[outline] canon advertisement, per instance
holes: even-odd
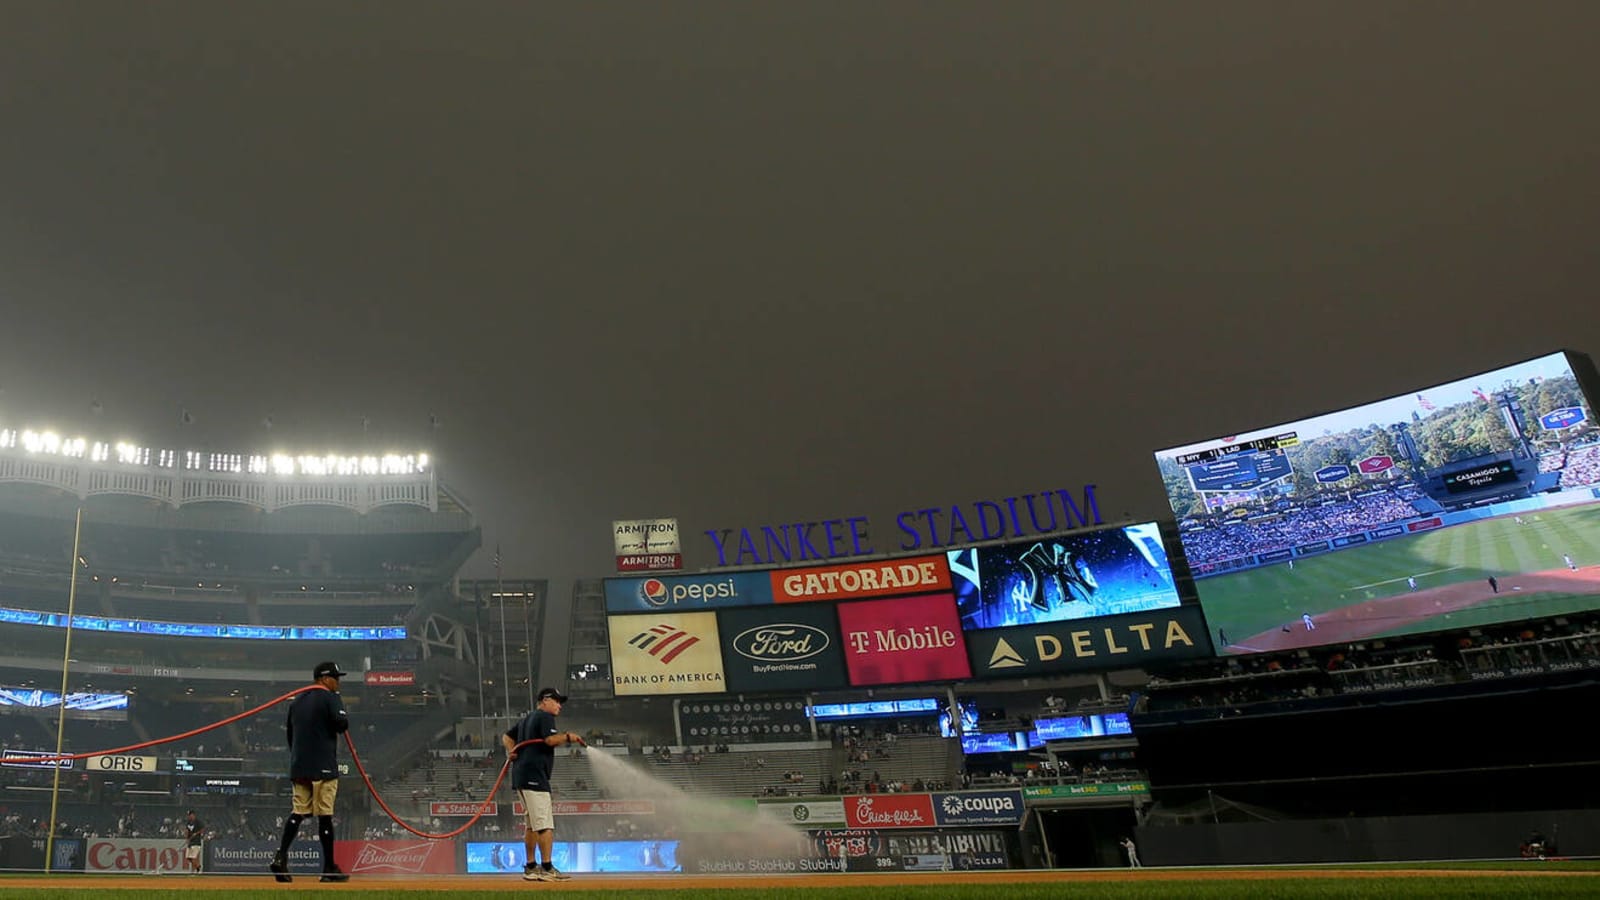
[[[837,609],[847,671],[852,686],[860,686],[962,680],[972,676],[953,596],[947,593],[904,598],[840,603]]]
[[[1214,651],[1199,609],[1190,607],[1090,620],[1029,625],[967,633],[965,639],[976,678],[1005,678],[1134,667],[1211,656]]]
[[[830,689],[846,686],[843,650],[833,609],[829,604],[787,605],[723,610],[717,613],[727,685],[729,691],[773,691]]]
[[[1176,607],[1180,601],[1157,524],[1146,523],[988,547],[951,550],[947,555],[964,629],[973,630],[1079,619]]]
[[[105,872],[163,874],[181,874],[184,868],[184,840],[174,839],[95,838],[87,840],[84,859],[84,871]]]
[[[616,696],[699,694],[721,693],[726,690],[716,612],[693,612],[608,617],[613,688]]]
[[[684,612],[716,608],[770,604],[773,600],[769,575],[765,572],[743,572],[712,575],[668,575],[638,578],[613,578],[604,580],[607,613],[636,613],[653,611]]]

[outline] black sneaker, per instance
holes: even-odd
[[[319,880],[321,882],[327,883],[332,882],[347,882],[350,878],[349,874],[343,872],[337,865],[334,865],[324,871]]]
[[[289,872],[286,855],[282,853],[277,853],[269,865],[269,869],[273,874],[276,881],[280,883],[290,883],[293,879]]]

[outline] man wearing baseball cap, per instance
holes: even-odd
[[[586,745],[580,735],[557,729],[556,720],[568,698],[555,688],[546,687],[538,693],[535,708],[502,736],[502,743],[513,765],[511,787],[517,791],[525,807],[525,840],[526,860],[523,879],[531,881],[565,881],[571,877],[553,866],[553,817],[550,782],[556,747],[569,744]],[[517,745],[529,741],[533,742],[519,749]],[[542,856],[542,863],[535,862]]]
[[[321,689],[307,690],[296,697],[289,707],[286,730],[290,754],[290,776],[293,782],[292,813],[285,821],[280,848],[268,867],[278,882],[292,882],[288,864],[288,852],[304,819],[316,815],[322,852],[322,882],[343,882],[350,878],[335,864],[333,813],[338,784],[337,737],[348,730],[348,716],[339,693],[339,679],[347,674],[331,661],[318,664],[313,671],[313,681]]]

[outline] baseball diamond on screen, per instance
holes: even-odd
[[[1582,354],[1557,353],[1342,410],[1155,453],[1213,643],[1221,654],[1245,654],[1456,629],[1590,610],[1600,606],[1600,433],[1594,424],[1595,369]]]

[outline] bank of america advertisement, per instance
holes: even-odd
[[[721,660],[719,631],[715,612],[663,613],[607,617],[614,694],[619,696],[723,693],[727,688]]]
[[[772,604],[771,581],[766,571],[695,575],[664,575],[657,577],[605,579],[606,608],[608,613],[633,613],[653,611],[678,612],[704,609]]]
[[[846,687],[842,647],[834,611],[830,604],[785,605],[723,610],[718,613],[728,691],[810,690]]]
[[[1087,620],[1018,626],[965,633],[965,638],[974,678],[1012,678],[1034,675],[1116,669],[1212,656],[1214,652],[1198,607],[1187,607]]]

